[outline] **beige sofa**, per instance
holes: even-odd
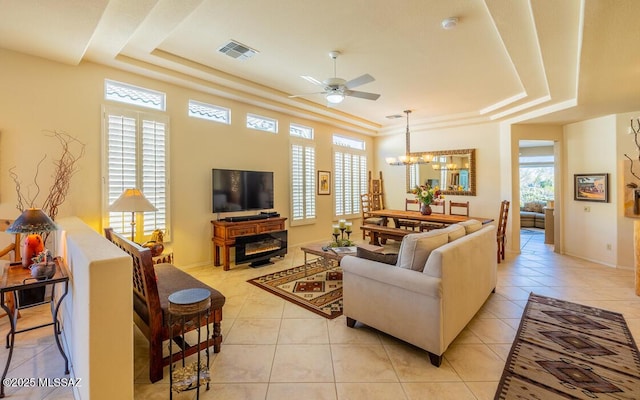
[[[465,226],[458,224],[442,229],[407,235],[402,241],[396,265],[391,265],[369,259],[346,255],[342,260],[344,313],[348,326],[353,327],[357,321],[412,344],[427,351],[432,364],[437,366],[441,364],[443,354],[451,343],[475,315],[495,288],[497,270],[495,225],[482,226],[479,221],[469,221]]]
[[[520,212],[520,224],[522,228],[531,227],[541,228],[544,229],[545,227],[545,218],[544,207],[546,206],[546,202],[535,201],[526,203],[521,207]]]

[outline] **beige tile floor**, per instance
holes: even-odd
[[[347,328],[343,317],[327,320],[246,283],[248,279],[303,263],[300,249],[290,249],[290,254],[273,265],[255,269],[240,265],[226,272],[212,266],[188,268],[189,272],[221,291],[228,298],[224,310],[222,351],[212,357],[212,382],[210,390],[201,392],[201,399],[393,399],[492,399],[529,293],[534,292],[623,313],[634,336],[640,338],[640,298],[634,295],[634,279],[632,271],[615,269],[553,253],[551,246],[543,244],[543,234],[522,232],[522,254],[512,255],[498,267],[498,286],[481,310],[445,353],[442,367],[436,368],[431,365],[425,352],[362,325],[354,329]],[[62,361],[48,332],[41,330],[19,336],[9,376],[61,376]],[[146,341],[136,329],[135,346],[135,399],[168,399],[169,391],[168,377],[152,385],[148,380]],[[70,390],[32,389],[7,389],[9,399],[71,399]],[[46,311],[27,311],[24,322],[46,316]],[[173,396],[177,399],[195,399],[195,392]],[[7,332],[6,318],[1,318],[0,332]]]

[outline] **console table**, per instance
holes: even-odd
[[[16,334],[30,331],[34,329],[51,326],[57,347],[64,360],[65,368],[64,374],[69,374],[69,363],[60,341],[61,327],[58,315],[61,304],[68,292],[69,284],[69,278],[65,262],[61,257],[54,258],[56,265],[56,273],[49,279],[40,279],[32,278],[30,270],[19,266],[4,265],[0,285],[0,307],[6,311],[9,317],[9,332],[6,338],[6,346],[9,350],[0,386],[0,398],[4,398],[5,380],[11,362]],[[20,309],[33,307],[47,303],[51,305],[52,320],[50,322],[17,330],[17,316]],[[16,302],[16,306],[12,313],[5,303],[6,295],[13,292]],[[56,285],[62,285],[61,293],[57,293],[60,296],[56,298]],[[47,295],[47,288],[50,288],[51,293]]]
[[[229,247],[235,247],[236,237],[285,230],[285,222],[287,218],[277,217],[279,218],[270,218],[231,222],[214,220],[211,221],[213,231],[214,261],[214,266],[220,266],[220,249],[224,248],[224,264],[223,268],[226,272],[230,268]]]

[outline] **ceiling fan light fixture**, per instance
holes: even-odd
[[[441,25],[443,29],[448,30],[452,29],[456,27],[458,22],[458,18],[456,17],[450,17],[442,20]]]
[[[342,93],[336,92],[331,92],[326,94],[326,99],[328,102],[333,104],[337,104],[341,103],[344,99],[344,95]]]

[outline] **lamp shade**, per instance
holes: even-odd
[[[156,207],[152,205],[139,189],[131,188],[125,190],[115,202],[109,206],[109,211],[116,212],[138,212],[157,211]]]
[[[16,234],[24,234],[45,232],[49,232],[57,230],[57,227],[53,220],[40,209],[32,208],[23,211],[23,212],[6,230],[6,232]]]

